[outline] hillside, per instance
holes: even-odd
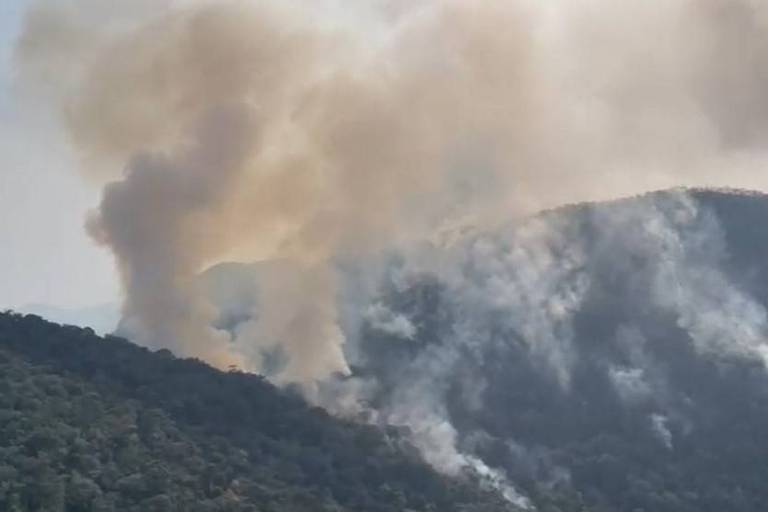
[[[695,190],[662,192],[605,203],[577,205],[550,211],[524,223],[489,232],[470,234],[452,246],[429,251],[430,266],[394,263],[374,304],[410,329],[395,329],[373,317],[363,324],[354,362],[357,374],[351,380],[367,383],[365,399],[384,421],[417,425],[429,436],[424,417],[452,425],[456,451],[480,458],[490,467],[506,473],[518,488],[543,510],[552,500],[581,501],[595,512],[751,512],[764,509],[768,499],[768,441],[768,237],[768,199],[765,195],[726,191]]]
[[[276,389],[258,376],[235,372],[223,373],[195,360],[180,360],[164,349],[153,353],[116,337],[98,338],[91,330],[53,324],[31,315],[24,316],[8,312],[0,315],[0,509],[9,512],[82,512],[93,511],[180,512],[247,511],[251,512],[352,511],[510,511],[515,509],[494,494],[482,490],[470,476],[460,481],[446,479],[429,468],[398,433],[334,420],[320,409],[308,407],[298,395]]]

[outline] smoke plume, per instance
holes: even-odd
[[[87,175],[105,184],[102,201],[86,223],[95,240],[113,251],[126,293],[120,332],[150,345],[171,347],[182,354],[263,372],[263,351],[278,351],[286,361],[276,378],[284,382],[311,383],[348,370],[339,307],[339,262],[365,258],[470,224],[477,227],[497,225],[535,211],[575,201],[610,198],[673,185],[724,185],[763,188],[768,102],[765,98],[768,8],[755,1],[661,0],[629,4],[595,0],[571,2],[493,1],[369,1],[334,9],[334,2],[204,1],[125,2],[108,8],[91,0],[36,3],[30,10],[16,51],[23,80],[55,104]],[[523,274],[514,294],[505,294],[490,277],[482,292],[493,294],[497,309],[517,308],[523,300],[540,307],[536,315],[519,320],[551,341],[536,345],[537,356],[566,387],[573,358],[566,319],[584,291],[585,281],[540,281],[538,272],[548,266],[535,252],[514,254],[512,266],[533,257],[540,267],[530,285]],[[281,260],[284,264],[260,283],[265,297],[246,326],[234,331],[217,327],[219,312],[200,285],[198,274],[221,261]],[[411,332],[405,318],[379,318],[379,325]],[[580,263],[578,250],[561,270],[570,277]],[[743,300],[734,293],[729,306],[740,310]],[[714,327],[708,324],[690,324],[698,333]],[[670,304],[690,323],[680,304]]]

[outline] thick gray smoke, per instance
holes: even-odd
[[[107,183],[102,204],[88,222],[94,237],[115,252],[126,294],[121,331],[145,342],[258,371],[260,362],[248,356],[250,344],[282,344],[288,361],[284,381],[311,382],[347,368],[341,351],[345,336],[339,327],[334,261],[421,239],[454,224],[493,225],[543,208],[586,199],[602,199],[675,184],[732,184],[763,187],[761,135],[768,123],[761,63],[766,55],[765,6],[749,1],[680,0],[627,5],[593,0],[576,2],[372,1],[334,9],[334,3],[225,1],[127,2],[106,8],[98,2],[65,0],[34,4],[17,48],[24,79],[55,101],[88,174]],[[193,280],[208,266],[226,260],[253,261],[269,258],[290,259],[303,280],[261,312],[260,319],[237,340],[210,327],[215,313]],[[567,367],[566,348],[541,356]]]
[[[470,466],[503,488],[505,479],[463,449],[441,398],[464,356],[504,342],[498,331],[511,330],[563,390],[569,388],[577,355],[572,319],[591,287],[590,261],[569,220],[547,216],[520,222],[528,214],[569,203],[613,198],[682,184],[767,189],[765,135],[768,131],[768,5],[754,0],[553,1],[395,0],[292,2],[232,0],[142,1],[49,0],[31,7],[16,51],[22,80],[53,103],[81,160],[84,174],[105,184],[102,201],[86,224],[96,241],[113,251],[125,293],[120,332],[151,346],[268,374],[279,383],[301,382],[329,407],[351,412],[380,384],[356,378],[320,391],[314,385],[349,370],[357,356],[359,327],[412,343],[421,327],[377,297],[382,280],[401,290],[428,272],[451,291],[455,320],[443,346],[422,352],[377,415],[390,422],[410,426],[431,462],[451,472]],[[675,316],[702,352],[732,352],[765,359],[766,312],[718,270],[723,253],[715,223],[683,195],[669,204],[639,203],[623,215],[598,218],[603,242],[626,244],[658,261],[641,279],[651,279],[650,301]],[[653,392],[641,354],[610,370],[620,394],[639,400]],[[199,274],[226,261],[261,262],[234,283]],[[474,374],[462,388],[468,404],[481,395],[485,383]],[[664,416],[648,421],[670,447]]]

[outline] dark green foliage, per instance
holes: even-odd
[[[89,512],[94,511],[177,512],[300,512],[501,511],[514,509],[496,496],[482,491],[469,481],[448,480],[428,468],[404,440],[370,427],[339,421],[317,408],[309,408],[299,396],[276,389],[260,377],[237,372],[223,373],[195,360],[178,360],[165,350],[154,353],[117,338],[99,339],[91,330],[51,324],[38,317],[0,313],[0,511]]]

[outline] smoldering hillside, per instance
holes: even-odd
[[[355,399],[356,413],[370,421],[408,426],[431,462],[449,471],[471,468],[489,469],[545,510],[552,496],[580,497],[590,510],[652,510],[656,511],[755,510],[764,504],[767,446],[763,434],[768,426],[768,271],[768,237],[762,225],[768,211],[768,197],[703,191],[694,193],[666,192],[610,203],[570,207],[543,214],[522,225],[499,231],[467,234],[449,247],[429,248],[421,265],[395,258],[361,328],[352,376],[331,389],[332,403],[343,403],[333,393]]]
[[[345,352],[352,374],[325,380],[313,399],[338,414],[374,424],[403,426],[431,464],[450,474],[479,473],[516,503],[539,509],[582,501],[589,510],[654,510],[663,511],[756,510],[766,498],[763,482],[768,451],[763,434],[768,424],[768,236],[762,226],[768,212],[768,197],[755,193],[675,190],[610,202],[562,207],[495,230],[464,229],[373,261],[342,264],[341,318],[348,340]],[[225,264],[206,271],[203,282],[221,313],[217,327],[237,332],[258,321],[258,304],[272,296],[261,292],[266,277],[290,271],[283,262],[247,265]],[[279,375],[288,357],[277,343],[258,353],[267,374]]]

